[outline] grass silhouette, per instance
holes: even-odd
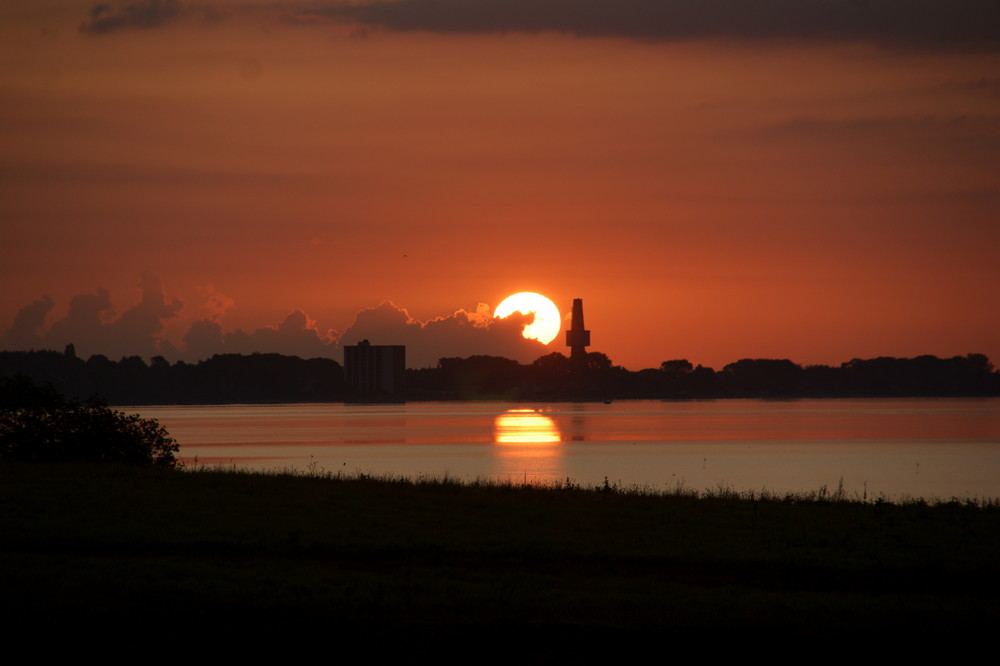
[[[666,493],[606,484],[584,489],[570,480],[545,487],[487,480],[462,483],[450,478],[409,478],[325,472],[270,473],[190,467],[184,471],[109,466],[1,464],[0,469],[1,611],[8,624],[39,621],[98,627],[177,620],[223,626],[266,622],[268,626],[329,626],[344,632],[402,632],[412,636],[473,635],[499,626],[548,635],[589,636],[593,632],[690,636],[692,632],[794,630],[797,634],[928,629],[974,631],[1000,621],[1000,507],[995,500],[903,501],[847,499],[841,491],[792,495],[719,489],[699,492],[679,488]]]

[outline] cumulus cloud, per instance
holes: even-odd
[[[180,298],[168,298],[157,275],[143,272],[140,283],[141,301],[118,315],[107,290],[99,288],[93,294],[78,294],[71,299],[68,314],[42,333],[46,317],[55,305],[48,295],[20,309],[11,328],[0,336],[1,347],[8,350],[47,349],[60,350],[72,343],[81,358],[100,353],[113,358],[136,355],[147,359],[160,354],[171,361],[197,362],[218,354],[276,353],[307,358],[325,357],[342,361],[342,347],[367,339],[373,344],[406,344],[409,367],[433,367],[441,357],[466,357],[476,355],[502,356],[527,363],[551,351],[538,341],[523,339],[522,329],[533,321],[533,316],[516,313],[504,319],[493,319],[490,306],[480,303],[475,310],[460,309],[448,315],[421,322],[389,301],[359,311],[342,336],[332,329],[323,329],[301,309],[292,309],[279,323],[246,331],[242,329],[226,332],[222,319],[235,302],[209,285],[198,289],[205,300],[181,340],[175,343],[163,337],[167,323],[182,324],[185,304]]]
[[[300,309],[294,309],[278,325],[259,328],[250,333],[238,328],[235,332],[224,333],[220,322],[207,319],[200,320],[193,323],[183,338],[184,350],[183,357],[187,360],[196,361],[208,358],[215,354],[230,353],[250,354],[255,353],[275,353],[298,356],[304,358],[339,357],[336,332],[332,330],[320,331],[316,322]]]
[[[475,355],[498,355],[524,362],[529,362],[548,352],[548,347],[536,341],[524,339],[521,334],[523,327],[532,321],[532,316],[516,314],[502,320],[494,320],[489,314],[489,307],[482,303],[472,312],[461,309],[448,316],[440,317],[424,322],[412,318],[406,310],[398,307],[388,300],[378,306],[365,309],[357,313],[354,323],[344,333],[340,341],[345,345],[351,345],[367,338],[372,344],[407,345],[407,365],[411,367],[433,367],[441,357],[465,357]]]
[[[160,334],[163,330],[165,322],[179,315],[185,304],[180,298],[167,299],[159,277],[149,272],[143,272],[140,281],[142,296],[140,303],[127,310],[116,320],[109,325],[109,336],[126,354],[146,357],[154,355],[160,351]]]
[[[239,330],[224,337],[227,345],[231,350],[240,353],[251,353],[255,351],[278,353],[307,357],[328,356],[335,348],[336,339],[332,332],[324,333],[320,332],[315,322],[300,309],[296,309],[288,314],[278,326],[258,328],[251,335]]]
[[[177,16],[180,10],[179,0],[136,0],[116,7],[104,3],[95,5],[91,10],[89,16],[79,28],[83,32],[94,34],[103,34],[127,28],[153,28],[158,27]]]
[[[27,350],[39,348],[42,342],[40,331],[44,324],[46,317],[54,306],[53,300],[47,295],[24,307],[19,310],[11,327],[0,338],[0,348],[8,350]]]
[[[109,291],[99,287],[94,294],[80,294],[72,297],[67,316],[55,322],[43,338],[45,345],[52,349],[59,349],[70,343],[75,344],[78,352],[83,354],[110,353],[106,330],[106,323],[113,315],[113,309]]]
[[[211,283],[197,288],[199,293],[205,299],[201,307],[209,321],[219,322],[222,318],[235,304],[235,300],[218,291]]]
[[[225,353],[225,342],[221,323],[206,319],[193,322],[183,338],[184,347],[186,351],[184,355],[187,360],[194,361],[206,359],[217,353]]]
[[[334,2],[322,9],[310,8],[310,13],[342,16],[367,25],[402,31],[424,31],[448,33],[559,32],[582,36],[612,36],[651,40],[680,40],[704,38],[749,39],[828,39],[865,41],[889,45],[958,46],[995,49],[1000,45],[1000,34],[996,29],[1000,15],[1000,4],[991,0],[616,0],[395,0],[346,5]]]
[[[143,272],[139,284],[142,295],[140,302],[116,318],[109,292],[99,288],[95,294],[85,294],[74,296],[71,300],[68,316],[54,323],[43,338],[46,346],[57,349],[71,343],[76,346],[78,353],[85,355],[100,353],[111,356],[130,355],[149,357],[161,353],[161,337],[165,322],[179,315],[185,304],[178,298],[168,299],[165,295],[160,278],[152,273]]]

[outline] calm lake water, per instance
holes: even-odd
[[[130,407],[126,410],[158,419],[181,444],[181,456],[190,463],[251,468],[357,472],[543,482],[571,479],[580,484],[598,485],[604,482],[660,488],[796,491],[836,490],[840,482],[851,496],[922,497],[1000,497],[1000,398],[972,399],[897,399],[651,401],[540,404],[475,402],[412,403],[389,405],[305,404]]]

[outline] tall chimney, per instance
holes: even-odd
[[[571,359],[579,361],[585,361],[587,356],[586,347],[590,345],[590,331],[584,328],[583,300],[578,298],[573,301],[571,328],[566,331],[566,345],[571,348]]]

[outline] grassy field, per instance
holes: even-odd
[[[549,637],[549,648],[588,636],[683,638],[712,635],[780,631],[796,636],[976,632],[996,627],[1000,616],[1000,507],[954,503],[934,505],[644,494],[565,487],[557,489],[203,471],[185,472],[118,467],[7,464],[0,464],[0,602],[7,627],[44,621],[82,628],[177,626],[215,631],[251,626],[267,631],[324,629],[327,639],[408,635],[422,639],[507,635]]]

